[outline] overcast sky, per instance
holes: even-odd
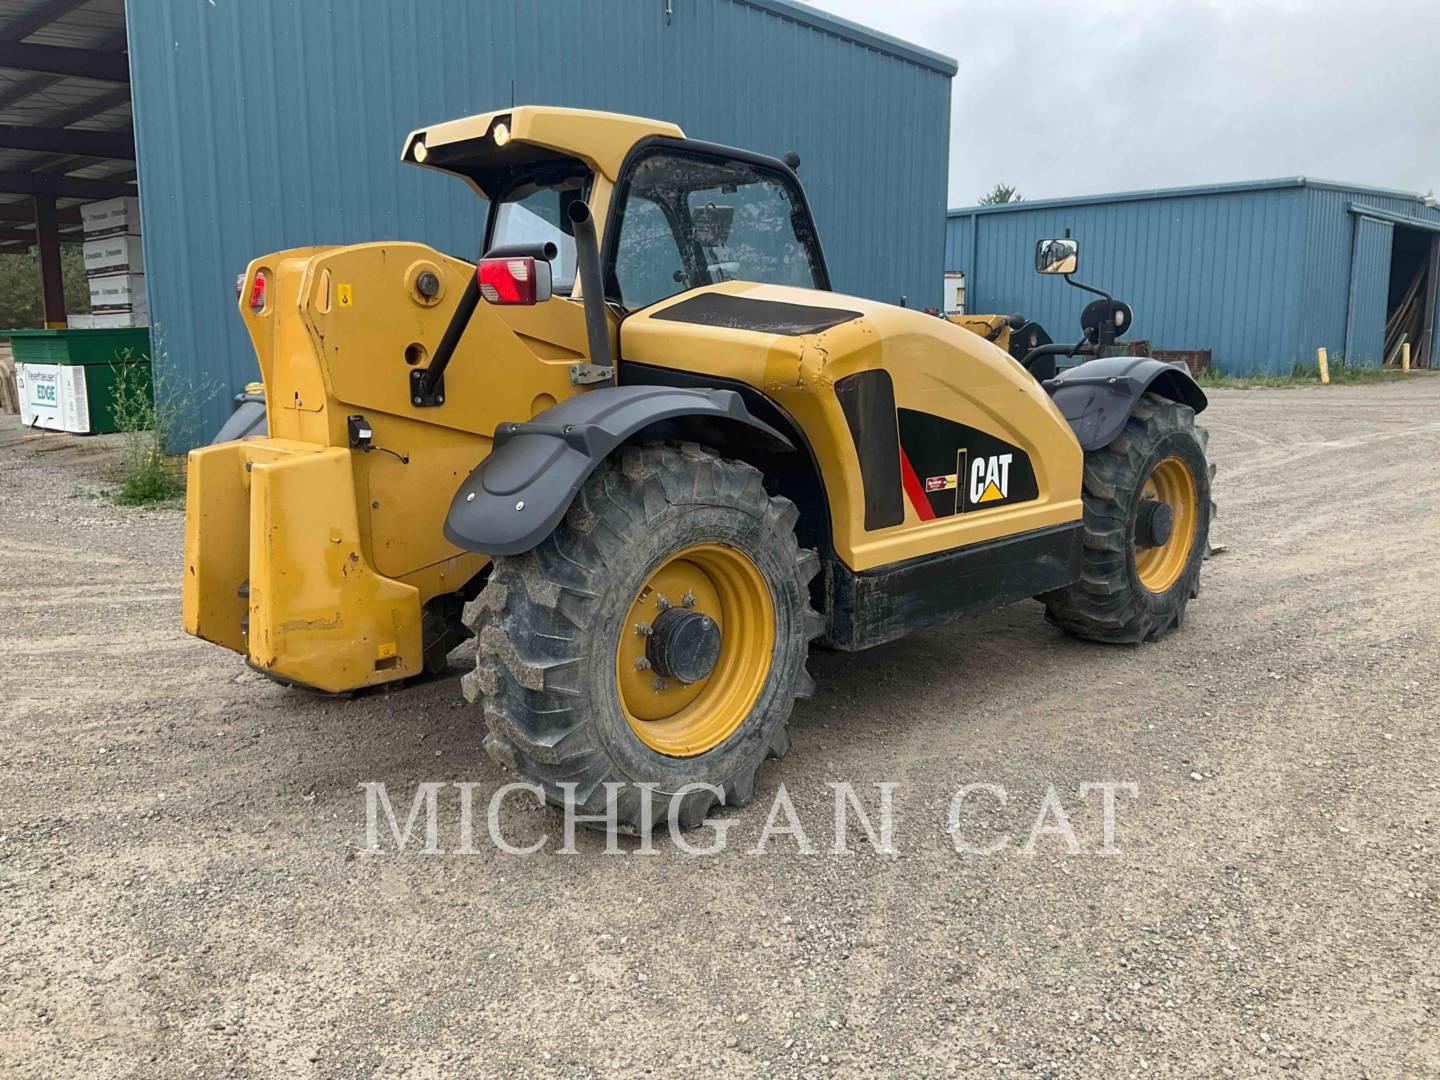
[[[1148,0],[889,0],[812,0],[815,6],[950,56],[961,65],[952,87],[949,205],[970,205],[997,181],[1013,183],[1029,198],[1303,175],[1426,193],[1440,187],[1440,6],[1436,0]]]

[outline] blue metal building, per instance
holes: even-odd
[[[388,0],[145,1],[126,4],[147,285],[157,356],[183,388],[206,396],[199,431],[214,431],[229,412],[229,397],[258,373],[235,306],[234,278],[256,254],[303,244],[411,238],[472,259],[485,221],[483,203],[459,181],[399,163],[401,141],[416,126],[518,103],[551,104],[633,113],[677,122],[689,136],[780,155],[796,150],[837,290],[919,306],[939,303],[952,60],[789,0],[671,0],[394,3]]]
[[[1382,362],[1387,321],[1420,275],[1411,362],[1440,366],[1436,329],[1437,260],[1440,256],[1440,209],[1415,195],[1301,177],[953,209],[947,214],[945,268],[964,273],[966,311],[1021,312],[1045,326],[1056,338],[1079,337],[1078,316],[1089,295],[1033,271],[1036,240],[1071,233],[1081,244],[1079,280],[1094,284],[1131,303],[1136,318],[1130,336],[1162,349],[1209,349],[1216,369],[1233,374],[1288,373],[1298,364],[1314,364],[1317,348],[1325,346],[1330,357],[1368,366]]]

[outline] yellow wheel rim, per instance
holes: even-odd
[[[1168,505],[1173,516],[1173,528],[1165,543],[1149,547],[1136,547],[1135,556],[1136,570],[1141,583],[1150,592],[1160,594],[1171,588],[1180,577],[1190,557],[1198,522],[1198,500],[1195,482],[1190,468],[1180,457],[1172,455],[1159,462],[1151,472],[1142,489],[1141,498],[1160,501]]]
[[[646,746],[670,757],[692,757],[715,748],[738,730],[758,699],[770,671],[775,640],[775,612],[769,589],[756,564],[738,550],[721,544],[700,544],[678,552],[653,572],[630,605],[616,650],[617,680],[620,702],[631,728]],[[699,613],[714,621],[720,636],[718,656],[708,674],[689,682],[659,672],[652,661],[655,621],[669,606]]]

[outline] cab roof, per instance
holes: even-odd
[[[461,176],[480,194],[490,199],[528,165],[554,159],[557,154],[578,159],[613,182],[617,178],[622,162],[635,143],[649,136],[685,137],[683,131],[673,123],[601,111],[542,106],[519,106],[430,125],[413,131],[406,137],[401,160]],[[509,137],[496,141],[496,128],[502,124]]]

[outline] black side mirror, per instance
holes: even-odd
[[[1039,240],[1036,247],[1035,268],[1038,273],[1068,275],[1078,271],[1078,241],[1070,238],[1052,238]]]

